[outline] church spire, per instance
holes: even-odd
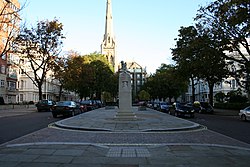
[[[112,38],[113,36],[113,24],[112,13],[111,0],[107,0],[106,12],[106,16],[105,29],[105,34],[104,38],[108,38],[107,37],[109,34]]]
[[[101,53],[105,55],[110,64],[113,66],[114,70],[115,70],[116,63],[115,62],[116,58],[115,51],[116,48],[114,35],[113,28],[112,8],[111,4],[111,0],[107,0],[106,13],[105,31],[104,38],[101,47]]]

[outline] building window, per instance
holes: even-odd
[[[137,80],[137,85],[141,85],[141,81],[139,80]]]
[[[1,80],[0,85],[0,87],[4,87],[5,85],[5,80]]]
[[[15,90],[16,88],[16,82],[8,82],[8,89],[11,90]]]
[[[234,89],[236,88],[236,80],[234,78],[231,82],[231,86],[233,90]]]
[[[20,102],[23,102],[24,98],[23,99],[23,94],[18,95],[20,96]]]
[[[137,78],[140,79],[141,78],[141,74],[137,74]]]
[[[2,65],[1,68],[1,73],[4,74],[5,74],[5,65]]]
[[[24,87],[24,82],[25,81],[21,80],[20,85],[20,89],[23,89]]]

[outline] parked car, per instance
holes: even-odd
[[[85,112],[87,112],[87,106],[84,104],[79,103],[81,102],[76,102],[77,105],[79,105],[82,113]]]
[[[148,103],[147,101],[147,107],[149,108],[153,108],[153,102],[149,101]]]
[[[157,106],[157,110],[165,112],[168,112],[169,110],[169,104],[168,106],[167,102],[159,102]]]
[[[97,108],[102,108],[103,106],[103,102],[100,100],[95,100],[95,102],[97,106]]]
[[[200,111],[198,112],[203,113],[208,113],[213,114],[214,112],[214,110],[212,106],[207,102],[200,102]]]
[[[80,102],[81,105],[85,105],[87,109],[87,111],[89,111],[93,110],[97,108],[96,104],[91,100],[85,100]]]
[[[73,116],[81,113],[81,111],[80,106],[75,103],[77,102],[71,101],[60,101],[56,103],[57,104],[52,107],[52,114],[55,119],[58,115],[69,116]]]
[[[157,101],[153,102],[153,109],[156,110],[157,110],[157,108],[159,104],[159,102],[155,102]]]
[[[51,100],[39,100],[37,104],[36,103],[37,110],[38,112],[45,111],[51,111],[52,106],[56,104],[57,103]]]
[[[250,120],[250,106],[249,106],[244,109],[240,110],[239,115],[241,120],[245,121]]]
[[[202,112],[201,111],[201,103],[199,101],[195,101],[194,103],[189,102],[188,104],[187,102],[187,105],[193,107],[194,111],[198,113]]]
[[[175,106],[174,115],[178,117],[185,116],[189,116],[190,118],[194,118],[194,112],[195,114],[193,107],[186,105],[187,104],[176,103]]]

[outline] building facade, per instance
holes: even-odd
[[[132,94],[133,100],[135,100],[138,93],[141,89],[141,87],[145,82],[147,73],[145,68],[141,68],[143,67],[138,64],[139,63],[133,62],[127,62],[127,66],[128,70],[129,71],[131,76],[131,80]]]
[[[20,18],[18,14],[18,12],[20,9],[20,3],[16,0],[0,0],[0,14],[1,12],[0,19],[0,51],[1,55],[0,60],[0,98],[6,103],[15,103],[17,99],[17,93],[18,95],[17,86],[17,75],[18,67],[14,64],[17,59],[17,55],[13,54],[11,50],[11,42],[12,38],[16,35],[19,30]]]
[[[248,96],[244,88],[242,88],[239,84],[239,82],[241,82],[244,80],[241,78],[227,77],[229,78],[225,78],[220,82],[215,85],[213,89],[213,93],[214,97],[217,93],[221,92],[225,94],[225,95],[229,92],[238,90],[242,90],[242,94],[246,96]],[[209,88],[207,82],[206,82],[202,80],[196,80],[195,83],[195,100],[200,101],[209,101]],[[188,88],[188,91],[182,99],[182,101],[191,101],[192,97],[192,88],[191,81]],[[236,62],[231,61],[229,66],[228,67],[231,72],[234,72],[240,69],[240,65]],[[237,52],[228,52],[225,54],[233,54],[230,56],[236,56],[237,58]],[[244,51],[242,52],[250,61],[250,56],[241,48]]]
[[[61,98],[60,95],[60,88],[61,84],[57,81],[59,80],[54,79],[52,75],[51,76],[52,72],[51,71],[47,73],[46,78],[43,84],[42,89],[42,98],[56,101],[61,100],[77,100],[79,99],[78,95],[72,92],[66,91],[67,90],[62,90]],[[28,76],[24,74],[23,75],[20,69],[18,77],[18,91],[17,102],[19,103],[34,102],[38,102],[39,100],[39,91],[37,87],[35,85],[30,78],[26,77]]]
[[[14,103],[24,103],[32,101],[36,103],[39,99],[39,93],[38,89],[35,85],[30,78],[23,74],[19,67],[21,62],[20,60],[20,56],[12,51],[11,42],[12,44],[11,38],[16,36],[19,31],[20,25],[20,18],[18,14],[20,10],[20,3],[16,0],[0,0],[0,51],[1,55],[0,60],[0,104],[4,102],[5,104]],[[59,98],[60,85],[58,81],[53,78],[50,72],[49,72],[46,77],[42,90],[44,99],[58,100]],[[61,97],[60,96],[61,100],[73,100],[77,99],[77,95],[67,91],[63,90]],[[31,69],[29,66],[29,62],[25,60],[21,60],[25,63],[25,71],[29,71],[32,73]]]

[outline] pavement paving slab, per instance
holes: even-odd
[[[196,167],[205,166],[240,166],[247,167],[250,163],[250,145],[240,141],[212,131],[196,123],[153,110],[139,111],[135,107],[133,109],[138,119],[131,121],[120,121],[113,119],[117,109],[107,109],[103,108],[72,117],[57,122],[53,125],[9,142],[0,145],[0,167],[44,166],[73,167],[81,166],[88,167],[137,167],[188,166]]]
[[[108,109],[102,108],[73,117],[63,120],[56,122],[55,124],[57,127],[69,129],[73,129],[89,131],[99,131],[122,132],[138,132],[161,131],[172,131],[196,129],[201,128],[199,124],[186,120],[181,119],[167,114],[150,109],[143,111],[138,111],[138,107],[132,107],[133,111],[138,119],[134,120],[118,120],[114,118],[118,109]]]

